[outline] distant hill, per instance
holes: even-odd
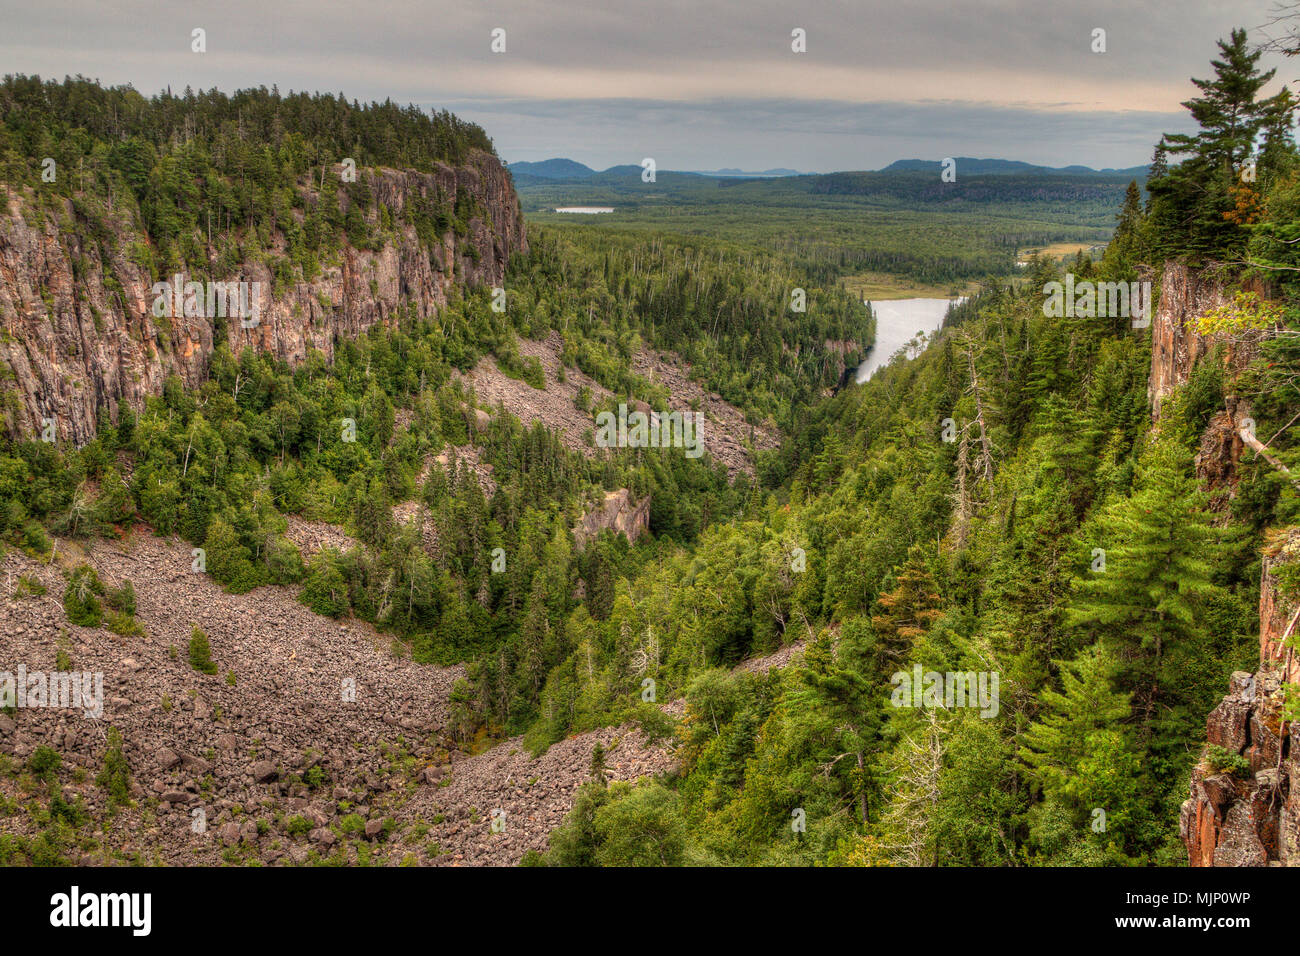
[[[1050,167],[1012,160],[956,157],[958,175],[971,176],[1030,176],[1130,178],[1145,181],[1148,166],[1096,169],[1081,165]],[[518,185],[537,185],[554,181],[580,182],[585,181],[610,182],[634,175],[639,179],[642,170],[639,164],[622,164],[600,171],[568,158],[555,158],[536,162],[512,162],[508,166]],[[674,171],[677,176],[696,176],[714,179],[749,179],[784,178],[808,175],[797,170],[786,168],[773,168],[761,171],[747,171],[733,166],[714,170]],[[885,173],[941,172],[942,160],[900,159],[876,172]]]
[[[634,176],[639,180],[644,168],[638,164],[623,164],[621,165],[613,166],[595,175],[604,180],[615,180],[624,178],[630,176]]]
[[[596,172],[586,165],[567,158],[555,158],[536,162],[521,161],[508,164],[508,168],[513,175],[518,176],[522,175],[542,179],[586,179]]]
[[[736,168],[725,168],[711,171],[703,170],[690,171],[699,175],[711,177],[760,178],[773,178],[803,175],[800,171],[786,168],[776,168],[760,171],[746,171]]]
[[[537,162],[521,161],[508,164],[508,168],[517,181],[528,184],[544,181],[583,181],[594,177],[617,178],[634,174],[639,178],[643,168],[638,164],[625,164],[598,171],[579,162],[566,158],[555,158]],[[775,178],[804,175],[798,171],[786,168],[776,168],[760,171],[747,171],[736,168],[723,168],[710,171],[674,171],[681,175],[701,176],[712,178]]]
[[[1099,170],[1080,165],[1056,168],[1003,159],[978,159],[967,157],[955,157],[958,175],[1031,175],[1104,176],[1108,177],[1123,176],[1145,180],[1149,167],[1144,165],[1120,169],[1107,168]],[[905,159],[896,161],[878,172],[942,171],[942,160]]]

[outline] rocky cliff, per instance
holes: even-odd
[[[576,547],[580,549],[599,535],[602,530],[609,529],[626,536],[629,542],[634,543],[649,530],[650,497],[645,496],[638,502],[634,502],[628,488],[605,493],[603,502],[587,512],[574,529]]]
[[[1211,271],[1192,269],[1180,263],[1168,262],[1160,279],[1160,298],[1152,323],[1152,354],[1148,394],[1154,420],[1159,418],[1162,403],[1175,388],[1186,383],[1195,364],[1208,355],[1220,341],[1217,337],[1202,335],[1194,328],[1194,320],[1209,311],[1229,304],[1231,299],[1221,279]],[[1253,351],[1251,345],[1224,339],[1222,360],[1226,368],[1238,370],[1248,362]],[[1260,283],[1249,282],[1243,288],[1262,294],[1267,291]]]
[[[260,309],[256,326],[245,328],[238,317],[154,317],[152,285],[172,278],[148,274],[129,252],[148,238],[132,229],[125,215],[116,218],[112,257],[106,265],[68,203],[56,220],[40,211],[30,189],[19,191],[0,185],[0,365],[4,426],[11,435],[39,436],[43,420],[53,419],[57,440],[81,444],[93,437],[101,408],[114,421],[123,403],[137,409],[175,373],[191,389],[204,379],[215,340],[225,340],[235,352],[248,344],[293,364],[302,361],[313,348],[331,358],[336,339],[354,337],[375,324],[392,321],[409,304],[422,316],[446,304],[451,286],[501,285],[509,255],[527,249],[524,225],[510,176],[496,157],[476,150],[463,166],[438,165],[429,173],[384,168],[359,171],[369,177],[374,206],[366,214],[372,227],[384,208],[397,224],[388,240],[374,249],[358,249],[346,242],[312,280],[276,284],[269,261],[284,249],[284,238],[274,235],[266,253],[215,279],[260,284]],[[459,234],[449,227],[432,247],[420,241],[405,208],[421,198],[468,196],[477,211]]]
[[[1195,460],[1196,472],[1211,494],[1211,509],[1224,514],[1237,489],[1237,466],[1244,449],[1241,427],[1252,416],[1249,403],[1234,392],[1231,384],[1235,374],[1245,367],[1255,352],[1251,343],[1202,335],[1195,329],[1195,320],[1209,311],[1226,305],[1231,301],[1222,281],[1212,273],[1194,270],[1177,262],[1167,263],[1160,281],[1160,299],[1151,324],[1152,352],[1148,386],[1148,398],[1153,422],[1159,420],[1163,403],[1175,389],[1187,383],[1196,364],[1211,355],[1216,345],[1223,345],[1218,357],[1226,372],[1225,409],[1216,413],[1205,430]]]
[[[1285,641],[1294,634],[1300,606],[1286,596],[1277,571],[1300,558],[1300,528],[1291,528],[1279,535],[1265,550],[1260,603],[1260,668],[1254,673],[1234,672],[1228,693],[1207,719],[1208,751],[1192,772],[1189,799],[1181,806],[1180,831],[1192,866],[1232,866],[1300,865],[1300,764],[1297,760],[1295,724],[1286,718],[1285,686],[1300,679],[1300,663]]]
[[[1175,262],[1166,263],[1160,282],[1160,298],[1152,323],[1152,354],[1148,393],[1153,419],[1159,419],[1162,402],[1178,387],[1186,383],[1195,364],[1208,354],[1214,343],[1211,338],[1198,333],[1191,325],[1194,318],[1210,310],[1227,304],[1228,300],[1221,283],[1212,277]]]
[[[1181,807],[1180,832],[1191,866],[1300,865],[1300,788],[1300,772],[1293,743],[1294,727],[1284,716],[1285,685],[1300,680],[1300,663],[1284,642],[1294,634],[1300,607],[1287,598],[1278,570],[1300,558],[1300,529],[1289,529],[1274,536],[1264,553],[1260,600],[1260,665],[1256,673],[1234,672],[1227,695],[1207,718],[1207,749],[1192,773],[1189,798]],[[1188,382],[1195,364],[1212,354],[1216,340],[1198,333],[1192,325],[1198,316],[1229,301],[1222,284],[1212,276],[1170,263],[1163,272],[1160,303],[1152,323],[1152,360],[1148,391],[1153,421],[1159,419],[1162,402],[1179,386]],[[1250,406],[1233,392],[1232,380],[1251,358],[1251,346],[1224,340],[1220,357],[1226,372],[1225,408],[1212,418],[1202,436],[1194,467],[1212,494],[1210,507],[1225,516],[1237,486],[1237,467],[1244,449],[1242,426],[1250,416]]]

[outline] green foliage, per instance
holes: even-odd
[[[1154,253],[1166,256],[1186,255],[1219,260],[1240,258],[1250,238],[1249,227],[1261,219],[1261,192],[1295,163],[1291,129],[1296,103],[1286,91],[1261,100],[1256,95],[1273,77],[1275,70],[1262,71],[1256,66],[1263,51],[1251,48],[1245,29],[1238,29],[1218,45],[1221,58],[1213,62],[1215,77],[1208,80],[1192,80],[1202,94],[1183,103],[1200,127],[1195,134],[1165,134],[1148,187],[1152,197],[1149,227]],[[1177,166],[1166,166],[1164,154],[1187,157]]]
[[[58,752],[47,746],[41,745],[33,750],[26,763],[26,769],[35,776],[50,782],[54,781],[62,763],[62,757]]]
[[[1219,745],[1210,744],[1206,747],[1202,759],[1207,768],[1214,774],[1224,773],[1243,778],[1249,778],[1251,774],[1250,761],[1241,755],[1231,752]]]
[[[206,634],[196,626],[192,630],[188,648],[188,657],[191,667],[204,674],[215,675],[218,671],[217,665],[212,661],[210,643]]]
[[[96,778],[96,784],[106,791],[110,807],[116,808],[127,807],[130,803],[130,766],[123,752],[121,733],[115,728],[110,728],[107,737],[107,745],[101,770]]]
[[[682,864],[686,858],[687,836],[678,805],[678,796],[658,783],[644,780],[634,785],[615,783],[607,789],[602,783],[590,782],[582,786],[575,797],[573,807],[562,825],[551,833],[548,852],[542,857],[522,864],[570,867],[585,866],[670,866]]]
[[[369,168],[384,166],[433,171],[438,163],[463,164],[477,151],[492,155],[492,144],[482,129],[444,111],[432,114],[388,102],[363,105],[332,94],[282,94],[264,87],[224,94],[214,90],[145,98],[130,87],[105,87],[80,77],[59,82],[21,75],[4,77],[0,91],[5,107],[0,119],[0,177],[12,185],[30,185],[71,199],[88,239],[99,249],[110,243],[110,221],[122,212],[139,220],[151,240],[124,252],[155,277],[186,265],[206,273],[211,263],[201,247],[212,224],[241,223],[252,232],[249,238],[265,245],[268,228],[276,226],[287,232],[289,260],[307,277],[318,269],[321,256],[335,250],[345,233],[361,249],[370,246],[372,220],[383,223],[369,186]],[[449,229],[451,197],[436,196],[410,212],[423,238],[431,240]],[[340,143],[361,172],[356,183],[339,182]],[[40,183],[41,165],[18,157],[54,158],[60,173],[54,184]],[[464,221],[479,210],[457,204]],[[309,188],[326,202],[307,202]],[[295,206],[303,214],[301,224],[292,220]],[[232,247],[224,245],[217,253],[224,259]]]
[[[81,626],[94,628],[100,626],[103,620],[103,606],[100,599],[105,593],[104,587],[93,568],[83,564],[75,568],[69,577],[63,598],[64,608],[70,622]]]

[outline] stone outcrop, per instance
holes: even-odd
[[[0,382],[4,382],[3,426],[11,435],[38,436],[43,419],[53,418],[58,440],[81,444],[93,437],[101,407],[114,422],[123,403],[139,411],[148,395],[157,395],[173,373],[190,389],[205,378],[215,340],[225,339],[234,351],[250,345],[296,365],[314,348],[332,359],[335,340],[355,337],[377,323],[393,322],[408,303],[424,315],[446,304],[451,286],[501,285],[510,254],[527,249],[524,224],[509,174],[495,156],[476,151],[461,167],[439,165],[430,173],[382,168],[366,171],[377,207],[387,208],[399,223],[406,206],[421,197],[447,199],[464,190],[485,213],[472,218],[462,236],[449,229],[431,249],[421,244],[412,225],[399,225],[395,237],[377,249],[357,249],[346,243],[311,281],[297,281],[276,290],[271,267],[261,258],[243,263],[231,274],[210,277],[224,282],[261,282],[259,322],[254,328],[243,328],[237,317],[154,317],[152,285],[172,277],[151,274],[132,257],[132,247],[148,241],[122,214],[114,219],[107,265],[101,258],[99,244],[75,226],[75,213],[69,205],[55,222],[38,210],[33,196],[0,186]],[[267,259],[284,254],[284,236],[274,236]],[[299,186],[314,202],[313,187],[305,182]]]
[[[650,497],[646,496],[634,504],[627,488],[605,493],[604,501],[585,515],[574,529],[575,543],[580,548],[598,536],[601,531],[607,528],[625,535],[632,544],[649,529]]]
[[[1191,866],[1218,867],[1300,865],[1300,793],[1293,725],[1283,717],[1285,686],[1300,679],[1300,666],[1285,641],[1294,635],[1299,610],[1285,595],[1277,569],[1300,558],[1300,529],[1289,529],[1274,536],[1264,551],[1260,601],[1260,666],[1254,674],[1240,670],[1232,675],[1229,692],[1207,718],[1207,748],[1191,775],[1190,794],[1180,810],[1180,832]],[[1160,301],[1152,321],[1152,356],[1148,392],[1153,422],[1160,419],[1162,403],[1180,386],[1187,383],[1197,362],[1204,360],[1221,340],[1198,333],[1194,321],[1210,310],[1229,304],[1230,296],[1214,274],[1169,262],[1162,275]],[[1196,473],[1211,494],[1210,508],[1226,517],[1238,480],[1237,467],[1245,447],[1241,429],[1252,413],[1248,403],[1233,392],[1232,381],[1254,354],[1252,342],[1223,338],[1220,356],[1226,373],[1225,408],[1214,415],[1203,432],[1195,460]]]
[[[1260,614],[1260,659],[1262,664],[1268,664],[1279,668],[1281,679],[1290,682],[1300,681],[1300,663],[1293,650],[1284,647],[1284,640],[1296,634],[1300,608],[1284,596],[1278,577],[1279,568],[1300,561],[1300,528],[1293,527],[1272,535],[1263,552],[1262,560]]]
[[[1300,558],[1300,529],[1291,528],[1265,549],[1260,604],[1260,667],[1256,673],[1234,672],[1228,693],[1207,719],[1207,743],[1240,760],[1235,769],[1214,765],[1224,754],[1208,752],[1193,770],[1188,800],[1181,806],[1180,831],[1192,866],[1233,866],[1300,865],[1300,765],[1297,761],[1295,724],[1285,719],[1283,705],[1286,685],[1300,680],[1300,668],[1293,650],[1284,645],[1293,634],[1300,609],[1283,594],[1277,575],[1278,568]]]
[[[1153,419],[1159,419],[1162,403],[1176,387],[1186,383],[1196,362],[1208,354],[1214,339],[1200,334],[1190,326],[1190,321],[1210,310],[1228,304],[1229,300],[1221,283],[1214,278],[1175,262],[1166,263],[1160,284],[1160,298],[1151,326],[1152,354],[1148,393]]]
[[[1202,335],[1194,328],[1194,320],[1214,309],[1230,304],[1231,297],[1224,284],[1212,271],[1192,269],[1178,262],[1168,262],[1160,279],[1160,298],[1151,324],[1152,354],[1148,391],[1153,420],[1159,420],[1162,403],[1177,387],[1186,383],[1195,364],[1207,355],[1220,340],[1217,336]],[[1224,340],[1223,362],[1229,370],[1241,370],[1254,352],[1251,342]],[[1245,291],[1266,292],[1260,283],[1246,282]]]
[[[1152,354],[1148,385],[1148,398],[1153,422],[1159,420],[1163,403],[1175,389],[1187,383],[1197,362],[1207,357],[1217,343],[1223,345],[1221,357],[1229,381],[1248,363],[1254,353],[1254,342],[1202,335],[1195,328],[1196,320],[1211,310],[1230,304],[1231,298],[1223,283],[1211,272],[1194,270],[1172,261],[1165,266],[1160,285],[1160,298],[1151,324]],[[1233,393],[1230,385],[1223,410],[1216,413],[1205,430],[1194,462],[1196,473],[1211,494],[1211,510],[1225,514],[1238,485],[1237,465],[1245,448],[1239,429],[1253,414],[1248,401]],[[1261,292],[1263,287],[1255,286],[1254,291]]]

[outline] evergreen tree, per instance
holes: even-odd
[[[1188,252],[1212,259],[1240,254],[1248,236],[1231,214],[1238,204],[1233,191],[1241,186],[1248,161],[1254,160],[1257,140],[1265,127],[1278,125],[1291,107],[1289,98],[1255,99],[1260,89],[1273,78],[1274,70],[1260,71],[1257,66],[1262,51],[1250,49],[1245,30],[1235,29],[1228,40],[1217,43],[1222,57],[1211,62],[1216,76],[1207,80],[1192,79],[1202,94],[1183,103],[1201,128],[1194,134],[1166,134],[1161,141],[1171,155],[1187,157],[1161,177],[1150,179],[1152,234],[1158,254],[1170,256]]]
[[[1097,535],[1105,551],[1104,571],[1092,572],[1079,585],[1068,616],[1071,622],[1099,641],[1117,662],[1117,687],[1132,694],[1141,745],[1156,755],[1149,768],[1167,783],[1172,761],[1203,716],[1187,708],[1200,661],[1210,650],[1204,611],[1223,592],[1212,580],[1212,571],[1222,548],[1205,506],[1207,498],[1190,471],[1190,454],[1168,435],[1159,437],[1143,457],[1144,468],[1131,495],[1115,502],[1099,517]]]

